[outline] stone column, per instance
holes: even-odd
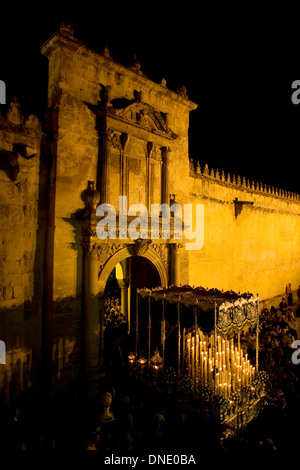
[[[99,361],[99,356],[100,340],[99,336],[100,330],[100,324],[98,298],[98,262],[96,245],[84,246],[84,330],[84,361],[85,369],[88,380],[93,380],[99,377],[100,368]]]
[[[82,220],[83,238],[82,244],[83,250],[83,334],[84,368],[88,382],[88,388],[90,393],[96,385],[96,381],[100,375],[100,362],[99,358],[100,340],[100,321],[98,295],[98,271],[99,267],[98,254],[98,246],[94,240],[97,220],[95,216],[97,206],[99,199],[99,193],[95,188],[95,183],[92,181],[88,181],[87,189],[81,194],[86,206]]]
[[[169,161],[171,149],[168,147],[162,147],[161,152],[162,150],[162,198],[161,202],[164,203],[169,204]]]
[[[151,155],[153,151],[154,147],[154,146],[153,142],[149,141],[147,144],[146,166],[146,172],[145,193],[145,204],[149,213],[150,213],[151,199],[150,189],[151,173]]]
[[[120,137],[121,147],[121,151],[120,172],[120,182],[121,194],[119,195],[124,195],[122,196],[128,195],[128,160],[127,156],[125,152],[125,148],[128,141],[129,137],[128,133],[122,133]]]
[[[180,278],[180,255],[179,251],[182,246],[181,244],[172,244],[171,247],[171,274],[170,272],[171,284],[178,286],[179,286],[181,281]]]
[[[121,312],[125,317],[128,322],[128,295],[129,279],[125,278],[127,279],[122,279],[118,280],[119,286],[121,290]]]
[[[102,168],[101,175],[102,173],[101,182],[101,203],[108,203],[108,197],[109,187],[108,189],[109,181],[109,159],[111,144],[111,138],[113,133],[113,129],[110,128],[105,131],[103,138],[103,145],[102,164]]]

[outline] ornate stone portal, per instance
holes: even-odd
[[[174,283],[179,282],[180,276],[178,250],[182,245],[171,243],[172,240],[131,239],[119,240],[101,240],[97,237],[96,228],[99,219],[96,215],[96,210],[99,199],[99,193],[95,188],[95,183],[89,180],[87,189],[83,193],[83,199],[86,205],[81,217],[82,231],[83,262],[84,306],[84,333],[85,355],[85,366],[88,377],[93,381],[99,373],[99,349],[104,347],[102,301],[107,280],[113,268],[122,261],[132,256],[140,256],[149,260],[157,270],[159,275],[162,286],[167,286],[170,280]],[[119,283],[122,290],[122,301],[121,306],[124,310],[124,304],[126,296],[125,291],[129,287],[127,278]],[[100,317],[95,313],[100,311]]]
[[[100,99],[96,105],[86,104],[95,117],[96,128],[99,145],[99,155],[97,176],[96,181],[88,183],[88,187],[83,196],[86,206],[83,212],[82,223],[82,241],[84,261],[84,271],[83,278],[85,306],[85,354],[86,370],[96,373],[99,348],[103,348],[104,339],[103,330],[103,314],[101,306],[107,280],[113,268],[119,263],[132,256],[140,256],[149,260],[156,269],[162,286],[180,282],[180,267],[178,245],[174,244],[171,233],[170,239],[142,239],[118,238],[118,227],[115,239],[100,240],[96,233],[96,227],[99,220],[96,216],[96,205],[100,198],[101,204],[106,203],[118,208],[119,196],[127,196],[128,206],[143,204],[149,212],[151,203],[170,204],[170,172],[172,143],[180,140],[180,136],[172,130],[168,112],[161,111],[147,101],[148,90],[144,93],[145,87],[134,78],[135,85],[132,91],[132,99],[120,95],[114,84],[101,84]],[[97,319],[95,312],[100,311],[100,324],[96,325]],[[123,300],[126,299],[124,282],[122,288]],[[94,332],[99,332],[100,338]],[[127,311],[123,304],[122,309]]]

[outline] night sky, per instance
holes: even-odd
[[[46,105],[47,83],[47,59],[40,53],[40,47],[59,27],[61,20],[71,21],[75,28],[75,36],[89,47],[101,53],[107,45],[113,59],[124,65],[132,65],[135,53],[141,64],[141,69],[148,78],[159,83],[165,78],[169,89],[176,91],[177,87],[185,85],[190,99],[200,106],[190,114],[190,157],[204,165],[238,175],[276,187],[299,193],[300,103],[297,107],[291,100],[292,90],[291,85],[294,80],[300,79],[300,35],[292,34],[298,30],[292,22],[293,15],[285,22],[257,12],[230,10],[222,11],[214,5],[209,13],[188,4],[171,4],[160,13],[158,2],[149,8],[142,3],[133,8],[128,1],[108,7],[104,7],[100,2],[98,10],[82,3],[76,12],[74,7],[49,11],[49,4],[45,7],[7,7],[1,17],[0,43],[1,47],[0,79],[5,81],[7,89],[7,101],[13,96],[18,96],[22,105],[23,114],[37,114],[43,116]],[[7,106],[0,104],[0,108],[4,113]]]

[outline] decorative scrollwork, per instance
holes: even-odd
[[[149,246],[149,248],[153,251],[159,256],[165,267],[167,267],[168,263],[169,256],[169,252],[167,244],[163,243],[151,243]]]
[[[247,317],[248,320],[253,323],[254,322],[256,321],[258,316],[257,310],[255,306],[255,305],[249,303],[246,307]]]
[[[219,315],[217,325],[218,328],[224,332],[227,332],[230,327],[232,323],[232,319],[230,309],[229,309],[225,311],[221,310],[219,311]]]
[[[145,254],[148,249],[151,242],[151,240],[145,239],[137,239],[136,241],[135,239],[135,243],[133,247],[133,251],[135,255],[141,255]]]
[[[246,315],[245,317],[244,309],[240,307],[233,307],[232,310],[232,321],[235,327],[241,328],[245,319]]]

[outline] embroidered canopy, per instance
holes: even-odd
[[[158,287],[151,289],[144,288],[137,291],[142,298],[150,297],[157,301],[165,301],[172,304],[179,303],[187,308],[195,307],[202,312],[209,316],[213,317],[216,309],[216,327],[219,333],[223,334],[227,334],[232,330],[240,330],[247,324],[253,326],[258,320],[258,309],[257,307],[258,297],[248,292],[242,294],[231,291],[221,291],[217,289],[206,289],[202,287],[193,287],[187,285],[183,286],[171,286],[167,288]],[[212,320],[211,324],[215,324]]]

